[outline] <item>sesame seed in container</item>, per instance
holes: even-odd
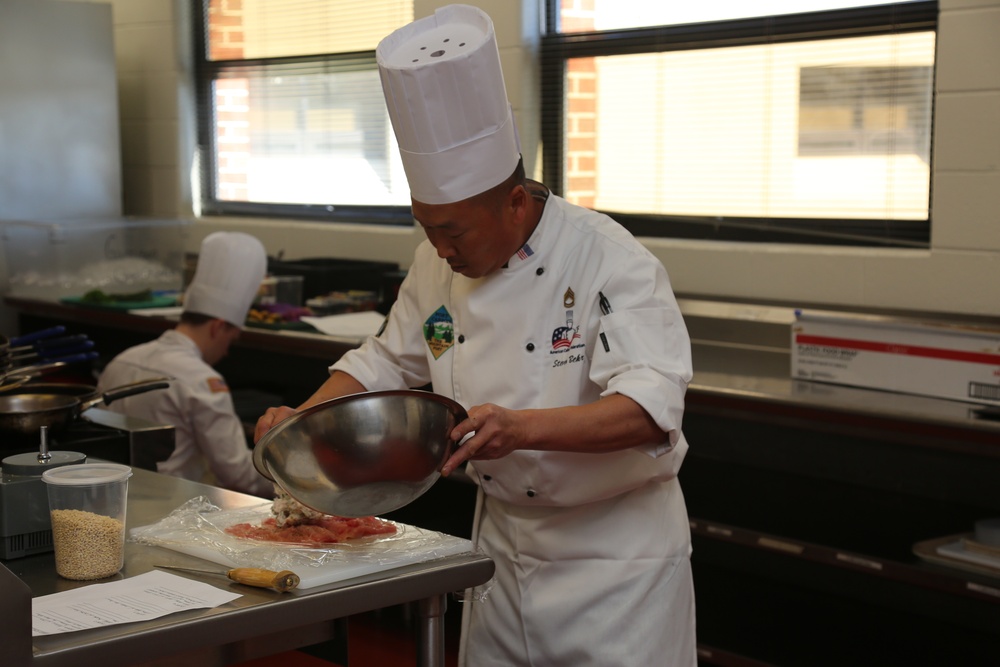
[[[122,569],[124,561],[125,522],[128,478],[133,474],[128,466],[108,463],[94,463],[59,467],[45,472],[42,477],[47,486],[57,574],[65,578],[76,580],[100,579],[112,576]]]

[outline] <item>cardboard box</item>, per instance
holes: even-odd
[[[1000,328],[954,325],[863,316],[813,314],[798,312],[791,328],[791,374],[793,378],[900,392],[985,404],[1000,405]]]

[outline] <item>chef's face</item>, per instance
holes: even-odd
[[[439,257],[447,261],[453,271],[470,278],[479,278],[490,274],[502,267],[519,247],[514,221],[516,213],[508,198],[486,200],[474,198],[450,204],[430,205],[412,200],[412,212],[416,221],[421,225]]]

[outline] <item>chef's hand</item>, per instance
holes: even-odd
[[[296,413],[295,409],[286,406],[268,408],[264,414],[258,420],[255,427],[254,438],[255,443],[269,430],[275,425],[290,416]]]
[[[467,460],[484,460],[500,458],[522,447],[526,440],[526,434],[518,412],[492,404],[484,404],[471,408],[468,412],[468,418],[456,426],[450,433],[452,440],[459,442],[469,434],[473,434],[459,447],[445,463],[441,471],[443,476],[447,476],[452,471]]]

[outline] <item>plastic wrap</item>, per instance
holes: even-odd
[[[226,534],[225,528],[240,523],[258,524],[271,516],[271,501],[249,507],[225,510],[213,505],[206,497],[200,496],[186,502],[157,523],[131,529],[128,541],[167,548],[229,566],[255,567],[279,570],[288,569],[298,573],[303,581],[302,588],[362,574],[473,551],[472,543],[464,539],[392,521],[397,530],[396,534],[375,536],[319,546],[256,541]]]

